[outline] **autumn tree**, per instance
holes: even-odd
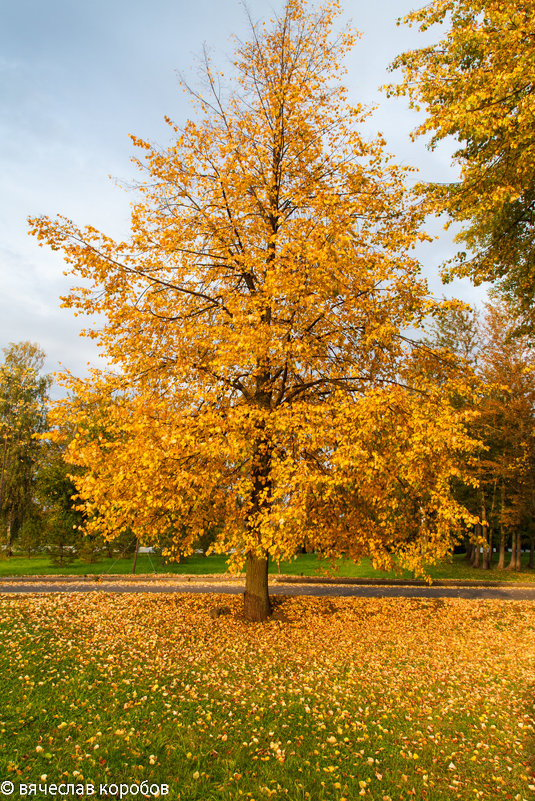
[[[490,550],[486,535],[489,531],[482,521],[486,521],[485,484],[481,480],[481,460],[486,457],[486,430],[482,430],[480,413],[481,401],[484,391],[478,369],[480,356],[484,348],[479,311],[467,304],[446,304],[426,328],[423,344],[432,349],[433,359],[427,359],[436,381],[443,383],[444,377],[452,374],[461,376],[463,388],[471,387],[471,391],[453,395],[450,402],[458,407],[474,413],[469,428],[475,440],[480,443],[471,471],[467,471],[461,480],[454,480],[452,489],[458,501],[480,519],[473,525],[468,526],[465,535],[467,558],[476,567],[480,567],[480,547],[484,546],[483,566],[490,566]]]
[[[408,94],[412,108],[424,109],[426,116],[415,132],[421,135],[431,134],[430,147],[451,136],[460,144],[454,158],[460,169],[460,180],[446,184],[429,184],[423,188],[432,208],[438,212],[447,212],[449,219],[463,225],[456,239],[466,246],[445,270],[445,276],[468,275],[476,282],[496,281],[505,294],[518,300],[528,320],[532,326],[535,294],[535,141],[533,135],[533,121],[535,113],[535,1],[530,0],[433,0],[422,8],[407,15],[403,21],[424,31],[440,25],[437,43],[401,54],[392,65],[404,71],[403,83],[389,88],[390,94]]]
[[[45,357],[44,352],[35,344],[28,342],[18,342],[3,349],[4,360],[0,367],[0,512],[4,537],[9,552],[25,520],[30,526],[30,517],[34,514],[34,495],[36,470],[40,451],[40,444],[35,435],[45,430],[47,423],[48,391],[50,384],[50,377],[41,375]]]
[[[156,542],[174,532],[173,554],[187,554],[204,530],[219,523],[215,551],[234,551],[234,564],[246,564],[245,614],[256,621],[269,615],[268,559],[291,558],[303,544],[331,557],[342,553],[355,559],[371,553],[376,565],[390,566],[394,556],[413,569],[448,552],[464,510],[450,497],[450,478],[459,471],[459,455],[472,447],[459,414],[439,388],[403,371],[412,346],[408,333],[434,308],[412,250],[420,235],[421,213],[404,188],[405,171],[385,156],[382,138],[367,143],[358,130],[367,112],[348,103],[346,90],[340,83],[342,59],[356,38],[350,31],[332,33],[337,2],[308,13],[301,0],[288,0],[283,15],[262,26],[251,25],[251,40],[237,47],[232,87],[223,89],[223,76],[206,60],[204,90],[191,91],[199,115],[181,128],[168,120],[175,141],[165,150],[133,138],[144,156],[137,163],[146,176],[132,212],[132,239],[118,243],[90,226],[82,230],[66,219],[36,218],[31,225],[41,242],[61,249],[83,286],[64,300],[68,306],[107,321],[95,335],[111,369],[93,372],[89,381],[66,379],[74,394],[55,410],[78,427],[68,456],[87,470],[76,483],[89,518],[88,528],[112,536],[128,528],[142,539]]]
[[[506,547],[511,542],[512,554],[509,568],[517,570],[521,565],[521,540],[523,532],[533,537],[531,523],[535,510],[535,367],[533,351],[528,336],[518,336],[519,312],[508,303],[494,299],[479,313],[469,309],[454,308],[445,310],[438,316],[426,341],[445,361],[448,353],[457,357],[448,369],[468,371],[465,382],[473,385],[471,397],[465,394],[461,401],[475,412],[469,427],[474,439],[480,443],[471,471],[476,483],[457,482],[454,491],[458,500],[480,518],[474,525],[471,538],[475,548],[468,547],[474,567],[490,567],[493,535],[497,535],[499,550],[498,568],[504,568]]]
[[[86,560],[91,561],[94,538],[83,538],[81,531],[83,520],[83,514],[74,508],[73,497],[77,494],[72,474],[78,472],[75,466],[67,464],[65,458],[65,444],[60,432],[55,432],[56,436],[48,437],[42,443],[42,450],[36,474],[35,495],[40,508],[41,536],[53,564],[61,567],[73,561],[77,556],[86,554]]]
[[[510,538],[512,547],[509,568],[516,570],[521,569],[521,548],[522,530],[530,527],[535,511],[535,360],[529,338],[514,334],[518,327],[518,313],[506,303],[495,302],[486,306],[482,336],[483,345],[478,368],[485,391],[481,401],[480,423],[482,438],[486,445],[486,452],[481,459],[480,478],[481,486],[486,489],[489,501],[487,515],[500,534],[498,567],[505,568],[505,547]]]

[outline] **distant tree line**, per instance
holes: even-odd
[[[486,305],[483,313],[470,308],[454,308],[435,321],[425,341],[434,348],[443,349],[445,359],[452,354],[456,357],[455,369],[463,370],[472,387],[471,400],[463,399],[473,409],[472,434],[481,443],[472,470],[473,484],[459,483],[455,490],[458,500],[482,520],[471,531],[467,531],[465,541],[467,557],[476,568],[488,569],[497,551],[497,568],[521,569],[521,550],[530,547],[529,567],[534,568],[535,526],[535,356],[532,338],[521,331],[519,317],[514,304],[501,300]]]
[[[50,376],[42,374],[46,354],[38,345],[28,342],[13,343],[3,349],[4,359],[0,367],[0,434],[1,438],[0,489],[0,543],[2,556],[10,556],[16,550],[30,556],[45,549],[55,564],[64,565],[88,548],[84,545],[81,531],[82,515],[73,508],[74,485],[70,477],[73,467],[66,464],[62,445],[45,435],[48,430],[49,391],[52,381]]]
[[[69,431],[50,430],[49,416],[51,377],[42,373],[46,355],[38,345],[30,342],[17,342],[3,348],[4,359],[0,366],[0,557],[8,557],[17,552],[30,557],[39,553],[47,553],[54,565],[63,566],[78,558],[90,563],[98,560],[101,556],[132,555],[136,549],[136,540],[131,531],[125,530],[111,543],[96,535],[86,536],[84,532],[84,514],[76,509],[76,489],[73,479],[79,468],[65,461],[65,446],[69,439]],[[213,533],[209,529],[199,541],[198,546],[205,549],[213,539]]]

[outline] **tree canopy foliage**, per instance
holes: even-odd
[[[223,89],[223,76],[206,60],[204,91],[192,91],[198,116],[181,127],[168,120],[175,141],[164,150],[132,137],[142,154],[138,164],[145,177],[133,208],[131,240],[119,243],[89,226],[82,230],[65,218],[31,221],[40,242],[63,249],[67,262],[84,283],[64,300],[68,306],[107,321],[93,332],[112,369],[94,372],[88,381],[65,378],[74,393],[55,412],[77,429],[68,457],[86,469],[76,482],[92,528],[112,536],[128,527],[141,539],[155,541],[175,532],[174,553],[187,554],[203,530],[219,523],[216,551],[235,551],[235,562],[247,564],[246,613],[257,620],[268,614],[267,559],[291,557],[302,545],[329,555],[344,553],[355,559],[371,552],[377,565],[390,565],[394,554],[414,569],[449,550],[464,509],[451,498],[449,481],[459,470],[459,458],[472,448],[459,410],[452,407],[448,395],[409,367],[413,344],[406,333],[436,309],[411,249],[421,238],[421,211],[404,187],[406,170],[391,163],[380,137],[368,143],[358,130],[367,112],[349,104],[341,81],[343,58],[356,39],[350,31],[332,32],[338,3],[308,12],[301,0],[288,0],[283,16],[251,29],[251,40],[237,47],[232,86]]]
[[[452,368],[464,370],[466,382],[473,386],[472,396],[461,397],[460,402],[475,412],[470,428],[474,438],[480,443],[478,454],[472,465],[474,483],[455,482],[455,493],[458,500],[481,519],[467,531],[468,554],[473,553],[475,566],[480,567],[479,552],[483,548],[482,567],[490,567],[492,544],[499,542],[498,568],[505,568],[505,549],[508,543],[512,544],[511,568],[520,569],[521,540],[529,538],[532,544],[531,567],[533,563],[535,532],[532,522],[535,509],[535,366],[533,349],[528,335],[518,335],[519,311],[509,303],[495,300],[486,304],[481,313],[469,308],[445,310],[435,321],[427,341],[437,353],[440,349],[455,356]]]
[[[521,534],[528,533],[532,540],[535,534],[532,522],[535,509],[535,356],[528,337],[515,335],[518,328],[518,313],[504,302],[487,305],[482,334],[483,346],[478,370],[487,391],[481,405],[480,427],[488,449],[481,459],[481,490],[486,493],[488,516],[495,529],[500,531],[501,551],[501,566],[503,566],[505,541],[512,532],[512,566],[519,570]]]
[[[0,367],[0,461],[0,513],[2,524],[2,540],[9,549],[31,511],[37,463],[41,446],[35,435],[46,430],[47,418],[48,390],[50,385],[50,377],[39,375],[44,365],[45,354],[38,346],[29,342],[20,342],[3,349],[4,360]]]
[[[458,140],[460,146],[454,157],[460,168],[460,181],[447,184],[428,184],[424,189],[431,208],[438,212],[446,211],[450,218],[463,226],[456,239],[467,246],[445,271],[445,276],[468,275],[476,282],[497,281],[504,292],[520,301],[527,318],[533,323],[533,302],[535,298],[535,140],[533,134],[535,111],[535,2],[531,0],[434,0],[406,16],[403,21],[424,31],[439,25],[440,38],[434,44],[400,54],[392,66],[404,70],[404,80],[399,86],[389,86],[389,94],[408,94],[412,108],[424,108],[426,117],[416,130],[417,134],[431,134],[431,148],[450,135]]]

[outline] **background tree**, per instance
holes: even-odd
[[[533,351],[527,336],[514,336],[518,326],[518,314],[509,304],[495,302],[486,306],[483,333],[484,346],[481,352],[479,371],[486,392],[482,399],[480,424],[487,451],[481,459],[481,482],[489,499],[487,515],[500,533],[500,553],[498,567],[505,567],[505,548],[510,535],[512,552],[509,568],[516,570],[521,569],[521,548],[522,532],[533,517],[535,510],[535,364]]]
[[[460,181],[447,184],[429,184],[424,188],[431,207],[438,212],[447,212],[451,220],[464,224],[456,239],[465,244],[470,253],[461,252],[445,275],[470,275],[475,282],[498,281],[502,291],[519,302],[529,324],[534,324],[535,276],[535,140],[533,136],[533,121],[535,114],[535,91],[533,79],[535,72],[535,1],[531,0],[434,0],[406,17],[402,21],[426,31],[436,25],[442,25],[441,38],[433,45],[404,53],[395,60],[393,67],[405,71],[402,85],[389,87],[390,94],[408,94],[412,108],[424,107],[427,116],[416,130],[417,134],[432,134],[431,147],[451,135],[461,144],[454,157],[460,167]]]
[[[476,309],[465,304],[450,304],[445,305],[432,320],[428,328],[424,342],[434,349],[440,349],[453,354],[457,357],[456,366],[462,367],[464,365],[473,370],[478,362],[482,346],[479,317],[479,313]]]
[[[21,551],[29,558],[44,547],[44,537],[45,527],[43,510],[35,498],[32,498],[24,518],[19,534],[17,544]]]
[[[74,395],[55,410],[59,419],[68,419],[78,428],[68,456],[87,470],[76,482],[89,518],[88,529],[111,535],[129,528],[142,539],[158,539],[175,530],[174,554],[187,554],[206,529],[223,521],[214,549],[235,552],[234,561],[246,565],[245,614],[252,619],[265,619],[270,609],[267,581],[268,558],[291,558],[304,543],[329,556],[342,553],[357,559],[370,552],[378,565],[392,564],[393,553],[414,570],[448,550],[463,511],[448,491],[451,475],[459,471],[459,454],[471,448],[457,410],[417,377],[408,384],[402,372],[412,344],[405,334],[435,307],[411,251],[420,234],[421,214],[404,189],[405,172],[384,156],[382,139],[367,143],[357,130],[366,115],[361,107],[351,107],[339,82],[342,58],[356,38],[347,31],[332,35],[336,2],[308,14],[301,0],[287,0],[284,15],[269,26],[251,26],[252,38],[236,50],[234,90],[221,89],[221,75],[206,61],[206,94],[194,93],[200,118],[181,129],[169,120],[177,140],[165,151],[133,138],[146,157],[138,164],[147,176],[132,214],[131,241],[117,243],[90,227],[82,230],[66,219],[31,221],[40,240],[62,250],[73,271],[94,287],[72,292],[65,303],[89,314],[100,313],[108,322],[95,334],[114,372],[94,372],[89,382],[66,379]]]
[[[35,435],[45,430],[47,425],[48,390],[51,382],[50,377],[40,375],[46,355],[38,346],[29,342],[20,342],[3,349],[4,361],[0,366],[0,446],[2,450],[0,457],[0,513],[5,541],[9,552],[27,516],[31,514],[36,470],[41,445]]]
[[[505,568],[506,547],[511,543],[512,554],[509,567],[516,570],[521,568],[521,540],[523,532],[532,539],[531,521],[535,510],[535,366],[533,353],[528,336],[518,336],[519,314],[509,303],[495,301],[486,305],[482,315],[462,309],[446,309],[436,321],[426,341],[435,351],[449,370],[467,369],[465,381],[473,387],[472,396],[463,395],[457,400],[475,413],[469,428],[473,437],[481,443],[477,459],[473,462],[472,474],[476,483],[455,482],[454,492],[458,500],[480,519],[468,533],[467,553],[474,567],[490,568],[493,534],[498,534],[499,550],[498,568]],[[448,362],[448,355],[456,356],[458,361]]]
[[[454,393],[450,401],[455,407],[474,414],[468,429],[481,446],[477,451],[478,457],[472,467],[471,480],[467,480],[470,474],[469,470],[462,480],[454,479],[452,489],[456,499],[476,516],[485,521],[485,491],[480,480],[481,459],[485,452],[485,437],[477,411],[482,392],[480,379],[477,370],[483,344],[479,311],[463,304],[445,304],[443,308],[427,327],[423,342],[426,348],[431,348],[434,358],[425,360],[427,367],[437,383],[447,385],[447,379],[449,375],[460,376],[464,387],[471,387],[471,392]],[[481,545],[484,540],[484,567],[490,567],[490,549],[482,534],[482,523],[478,521],[466,529],[464,541],[468,560],[475,566],[479,567]]]
[[[71,475],[77,469],[65,462],[65,447],[59,440],[51,439],[44,443],[36,479],[36,495],[41,507],[42,538],[50,555],[53,564],[61,567],[71,562],[81,553],[89,562],[94,551],[95,535],[85,539],[82,534],[83,514],[74,508],[74,499],[76,488]]]

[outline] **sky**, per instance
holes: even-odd
[[[181,125],[191,114],[191,107],[178,82],[178,72],[195,84],[197,61],[205,42],[219,68],[230,71],[234,35],[247,40],[248,19],[239,0],[120,0],[19,0],[3,4],[0,13],[0,208],[0,348],[23,339],[38,343],[47,354],[46,371],[55,372],[60,365],[81,376],[99,358],[92,341],[78,336],[85,322],[67,309],[61,309],[59,298],[72,284],[60,254],[38,247],[36,240],[28,235],[27,216],[63,214],[81,225],[90,224],[112,236],[128,235],[130,204],[134,198],[121,185],[139,177],[130,160],[134,153],[129,133],[165,147],[171,142],[171,131],[163,120],[166,114]],[[347,61],[350,100],[379,106],[367,125],[370,136],[380,129],[398,162],[418,167],[420,180],[452,181],[458,173],[451,163],[455,142],[430,152],[423,141],[411,142],[410,133],[420,120],[404,99],[388,100],[377,88],[393,78],[386,68],[400,51],[425,45],[439,36],[396,25],[396,20],[415,7],[407,0],[342,0],[343,18],[364,34]],[[468,281],[457,281],[443,288],[438,277],[438,265],[456,251],[450,233],[442,233],[437,241],[418,252],[432,292],[480,304],[485,298],[485,289],[473,287]],[[247,5],[254,21],[282,10],[282,0],[270,3],[250,0]],[[442,227],[437,221],[427,228],[439,234]]]

